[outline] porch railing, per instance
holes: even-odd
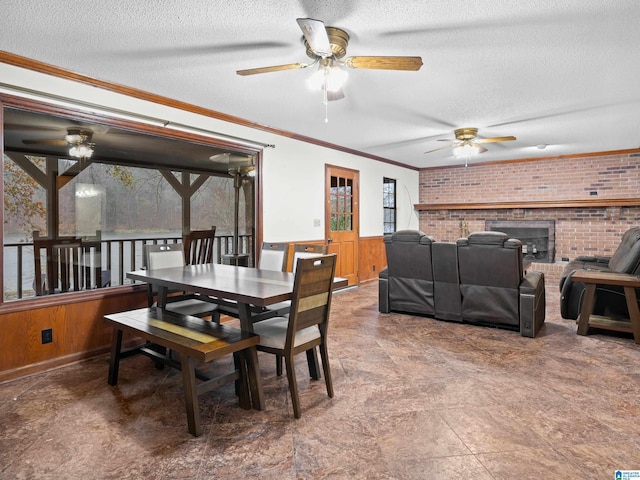
[[[146,237],[101,239],[101,249],[102,253],[101,264],[103,270],[108,270],[110,275],[110,286],[124,285],[134,283],[126,278],[126,272],[142,268],[142,258],[143,244],[181,243],[181,237]],[[8,301],[35,296],[34,283],[34,260],[33,243],[4,243],[4,300]],[[214,257],[217,263],[221,263],[222,256],[232,253],[233,241],[233,235],[217,235],[214,244]],[[252,235],[239,235],[238,248],[238,253],[250,254],[250,265],[253,265],[253,248],[254,240]]]

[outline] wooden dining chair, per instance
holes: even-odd
[[[39,232],[34,230],[33,234],[34,256],[34,289],[37,296],[74,291],[80,291],[83,287],[82,268],[81,264],[82,256],[82,240],[76,237],[44,238],[40,237]],[[44,273],[43,270],[43,257],[44,259]]]
[[[328,245],[316,244],[294,244],[293,250],[292,271],[295,275],[298,258],[311,258],[328,254]],[[288,315],[290,311],[291,303],[290,299],[267,306],[259,319],[263,319],[278,316]],[[282,365],[282,357],[276,356],[277,374],[279,377],[283,372]],[[317,356],[315,352],[309,352],[310,365],[317,364]],[[313,378],[318,378],[319,372],[315,366],[313,369]]]
[[[297,354],[309,351],[319,346],[328,397],[333,397],[333,387],[327,349],[327,333],[332,294],[332,289],[337,257],[333,254],[311,258],[302,258],[297,261],[291,309],[288,317],[275,317],[254,324],[254,332],[260,336],[258,350],[273,354],[285,360],[288,382],[295,418],[300,418],[301,414],[295,369],[294,358]]]
[[[215,235],[216,227],[212,226],[210,230],[195,230],[183,235],[182,241],[184,248],[184,252],[185,264],[192,265],[210,263],[214,263],[213,253],[214,251]]]
[[[206,317],[211,316],[212,320],[219,324],[220,320],[220,315],[218,307],[209,297],[195,293],[181,292],[172,292],[167,296],[165,309],[179,314],[188,315],[199,317]],[[183,248],[183,244],[150,244],[144,245],[144,253],[145,267],[150,270],[185,266]],[[148,305],[153,307],[156,303],[154,299],[157,294],[152,284],[148,284]]]
[[[263,242],[260,252],[258,268],[267,270],[282,271],[286,271],[288,256],[289,245],[286,243]],[[269,318],[286,314],[288,311],[288,303],[287,306],[287,311],[265,307],[252,306],[251,312],[253,321],[260,321]],[[226,300],[220,304],[221,312],[235,318],[239,318],[239,312],[236,303]]]
[[[292,268],[292,272],[295,273],[298,258],[310,258],[328,254],[328,245],[295,244],[294,245],[293,259]],[[266,307],[266,310],[273,312],[273,316],[282,316],[289,313],[291,302],[287,300]],[[281,362],[279,362],[279,374],[282,374],[281,366]],[[285,264],[284,270],[286,270],[286,259]],[[264,317],[268,317],[268,315],[264,315]]]
[[[257,268],[278,271],[286,271],[289,247],[288,243],[283,243],[263,242],[260,252],[260,256],[258,266]]]
[[[324,244],[294,244],[293,251],[292,271],[294,274],[296,270],[297,260],[301,258],[310,258],[328,254],[328,245]]]

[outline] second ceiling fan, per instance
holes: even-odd
[[[374,69],[393,70],[416,71],[420,69],[423,63],[421,57],[411,56],[355,56],[344,58],[349,40],[349,36],[346,31],[335,27],[326,27],[322,21],[308,18],[298,18],[297,22],[303,33],[303,37],[306,53],[313,61],[309,63],[295,63],[239,70],[235,73],[242,76],[266,73],[286,70],[301,69],[318,65],[317,84],[325,93],[325,101],[338,100],[345,97],[341,88],[347,73],[339,67],[345,67],[357,69]]]
[[[449,145],[424,152],[426,154],[453,147],[455,156],[473,155],[483,153],[488,150],[480,144],[503,142],[516,140],[515,136],[509,136],[486,138],[477,138],[478,132],[478,128],[465,127],[467,128],[459,128],[454,131],[455,139],[440,139],[437,141],[443,141],[450,142]]]

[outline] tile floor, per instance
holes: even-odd
[[[123,360],[118,388],[107,386],[107,357],[0,384],[0,479],[318,479],[581,479],[614,479],[614,469],[640,469],[640,348],[630,339],[604,335],[577,336],[575,323],[560,319],[556,286],[547,286],[547,325],[535,340],[509,331],[464,325],[399,314],[382,315],[377,312],[377,284],[373,283],[334,295],[330,351],[336,396],[328,399],[323,381],[308,381],[304,354],[299,359],[299,381],[303,414],[300,420],[293,419],[285,377],[276,377],[274,357],[259,354],[268,408],[263,412],[240,410],[231,386],[200,396],[204,434],[196,439],[187,432],[179,371],[154,369],[149,359],[142,357]],[[229,367],[220,361],[213,368]]]

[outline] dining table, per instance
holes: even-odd
[[[154,285],[158,293],[157,305],[161,308],[165,307],[168,292],[177,290],[198,293],[212,298],[214,302],[232,301],[236,303],[241,330],[253,332],[253,312],[256,307],[266,307],[292,298],[295,278],[294,273],[231,265],[209,263],[150,270],[151,269],[131,271],[126,274],[129,279]],[[314,380],[320,378],[320,370],[314,348],[307,356],[311,376]],[[334,290],[348,286],[348,279],[336,277],[333,284]]]
[[[237,303],[238,313],[241,329],[253,332],[252,306],[264,307],[291,299],[293,291],[294,277],[293,273],[230,265],[216,264],[210,263],[167,268],[130,271],[126,274],[129,279],[154,285],[158,292],[158,307],[164,308],[169,291],[179,290],[197,293],[222,301],[231,301]],[[343,286],[342,279],[336,279],[335,286]]]

